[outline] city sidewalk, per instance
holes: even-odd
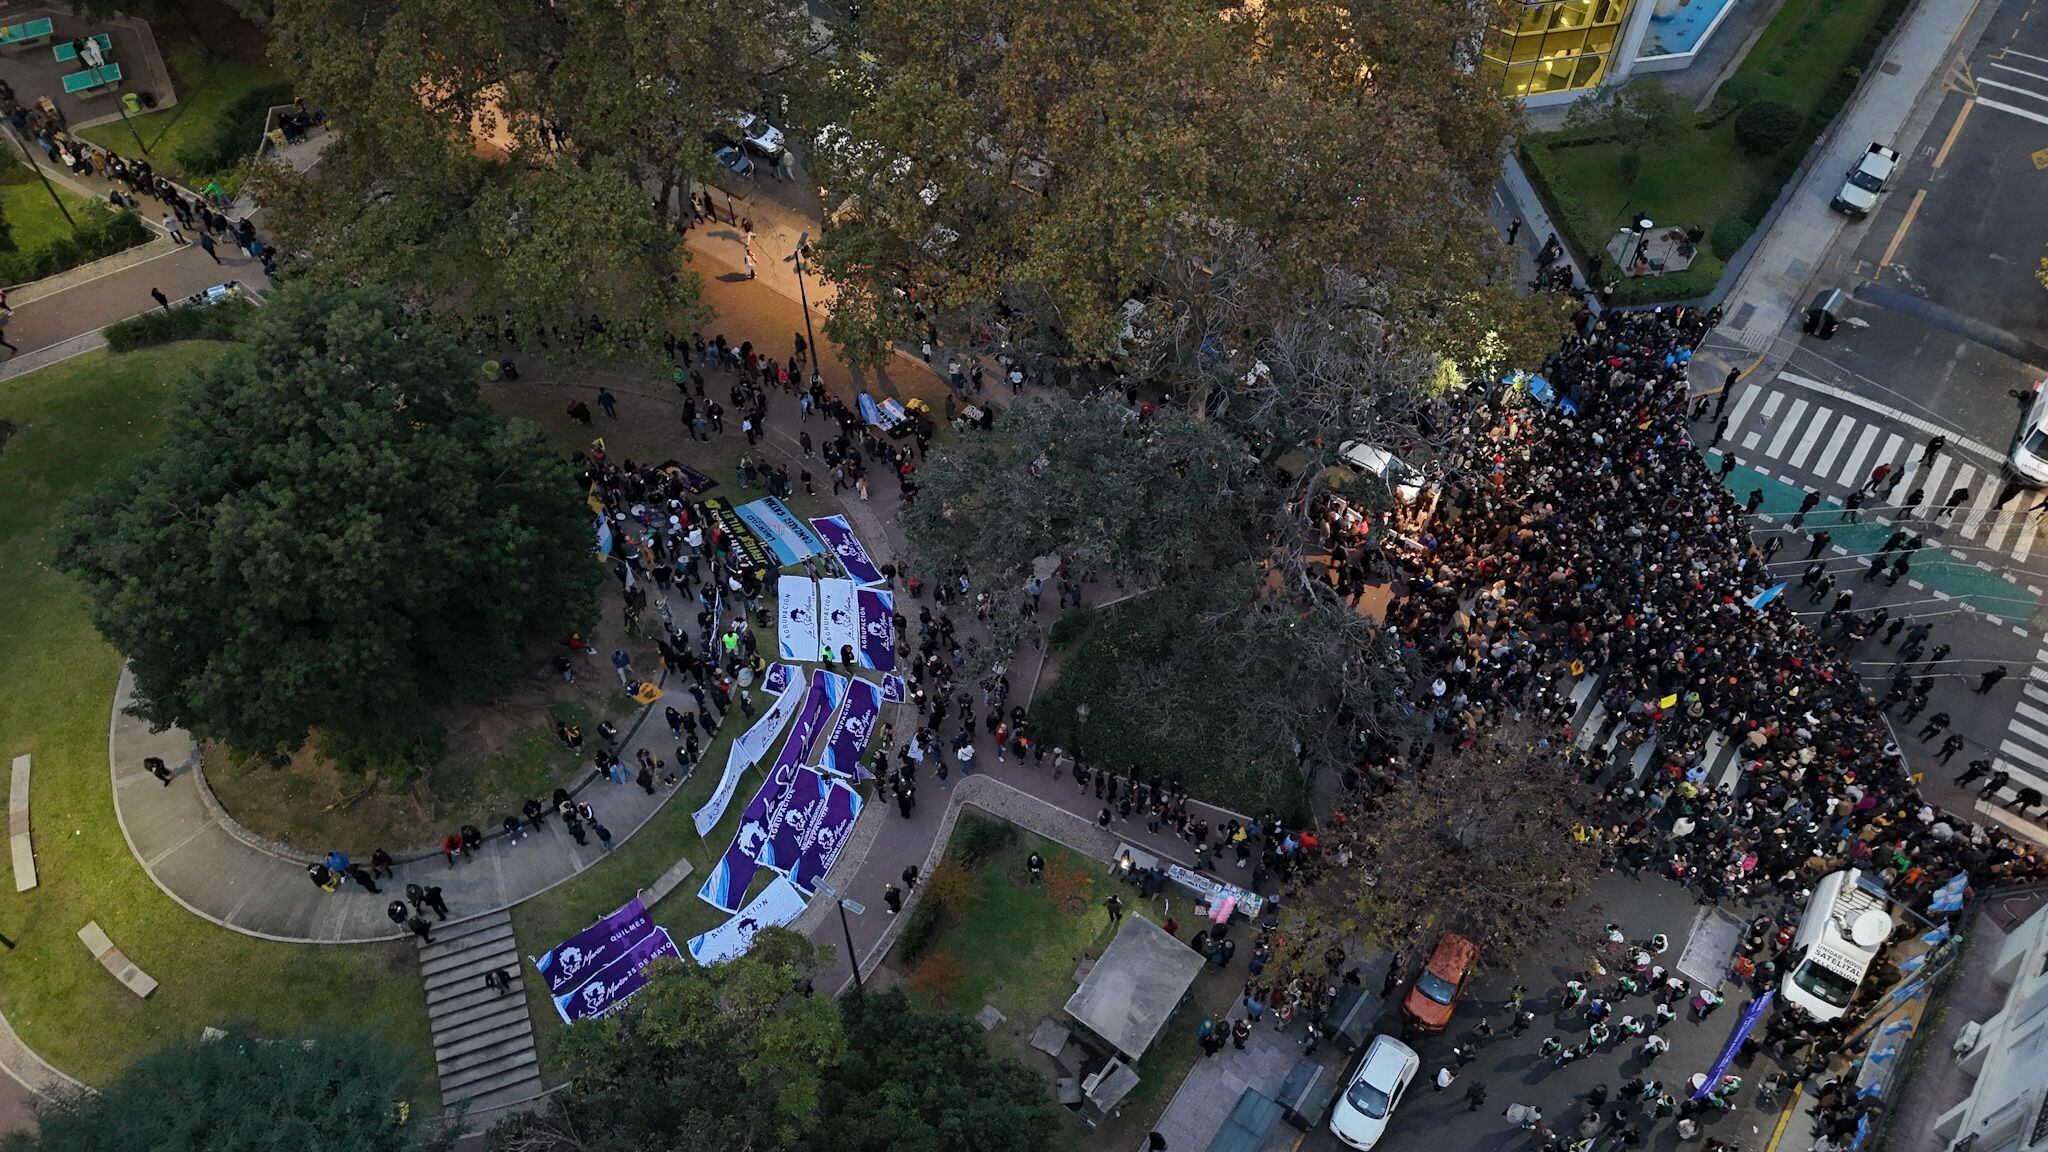
[[[1725,318],[1691,363],[1695,391],[1717,390],[1730,367],[1750,373],[1759,363],[1778,364],[1789,358],[1778,338],[1798,317],[1811,292],[1816,270],[1848,221],[1829,204],[1850,166],[1872,142],[1894,143],[1928,87],[1939,82],[1942,66],[1977,5],[1923,1],[1914,6],[1895,31],[1881,58],[1873,62],[1856,93],[1824,136],[1816,157],[1789,193],[1723,303]]]

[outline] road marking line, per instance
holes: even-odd
[[[2048,74],[2043,74],[2016,68],[1993,61],[1987,61],[1989,66],[2038,80],[2048,81]]]
[[[1978,84],[2013,92],[2031,98],[2048,102],[2048,94],[2039,93],[2030,89],[1987,79],[1980,79]]]
[[[2048,124],[2048,116],[2028,110],[1980,97],[1973,97],[1974,103],[1990,107],[2029,119],[2044,124]]]
[[[2012,559],[2016,562],[2023,562],[2030,556],[2040,521],[2040,516],[2030,514],[2025,517],[2025,524],[2013,546]]]
[[[1918,509],[1929,518],[1937,511],[1947,491],[1942,484],[1945,475],[1954,462],[1952,458],[1945,455],[1937,458],[1931,469],[1924,474],[1916,486],[1922,490],[1923,496]]]
[[[1904,237],[1914,221],[1926,195],[1926,188],[1916,190],[1914,197],[1879,262],[1880,269],[1890,266],[1895,255]]]
[[[2037,61],[2048,65],[2048,58],[2008,48],[2000,51],[1999,57],[2013,56]]]
[[[1964,124],[1973,105],[1971,101],[1966,101],[1954,121],[1942,145],[1932,163],[1932,168],[1939,169],[1943,165]]]
[[[1966,502],[1977,495],[1972,485],[1978,471],[1969,463],[1959,463],[1955,474],[1947,484],[1943,485],[1949,491],[1930,491],[1930,498],[1938,502],[1936,508],[1945,503],[1955,489],[1964,489]],[[1969,534],[1961,530],[1961,521],[1967,518],[1970,509],[1959,504],[1956,509],[1941,519],[1947,526],[1965,536]]]
[[[2048,728],[2048,712],[2022,701],[2015,705],[2016,713],[2044,726]]]
[[[1840,441],[1828,432],[1827,425],[1833,421],[1836,415],[1830,407],[1816,407],[1811,427],[1820,431],[1820,436],[1809,436],[1803,439],[1792,457],[1785,463],[1792,468],[1801,468],[1812,451],[1821,441],[1826,440],[1830,445],[1830,450],[1824,454],[1823,461],[1812,470],[1818,475],[1826,475],[1827,465],[1839,450]],[[1853,430],[1854,418],[1846,418],[1848,429]]]
[[[1867,409],[1920,432],[1937,433],[1947,437],[1950,451],[1961,449],[1996,464],[2005,461],[2005,452],[1979,440],[1973,440],[1952,429],[1915,415],[1879,403],[1850,391],[1794,372],[1779,372],[1777,379],[1790,381],[1807,390]]]
[[[1999,754],[2027,766],[2042,770],[2048,770],[2048,759],[2036,754],[2029,748],[2011,739],[2007,739],[2000,745]]]
[[[1888,437],[1872,465],[1873,471],[1878,463],[1893,462],[1893,474],[1903,471],[1904,466],[1903,462],[1898,462],[1898,452],[1905,442],[1905,438],[1900,434],[1892,433]]]
[[[1765,389],[1760,385],[1745,389],[1743,395],[1739,396],[1735,402],[1734,409],[1729,415],[1729,427],[1732,429],[1741,427],[1749,409],[1753,404],[1757,395]]]
[[[1864,433],[1858,442],[1848,462],[1839,475],[1837,482],[1850,487],[1857,487],[1856,477],[1861,474],[1865,460],[1871,448],[1882,434],[1882,430],[1873,424],[1864,427]],[[1825,469],[1816,469],[1818,473]]]
[[[1809,404],[1805,399],[1795,399],[1782,422],[1777,434],[1764,454],[1766,458],[1775,461],[1782,461],[1781,453],[1801,424],[1801,419]]]

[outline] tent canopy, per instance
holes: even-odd
[[[1065,1006],[1069,1015],[1130,1060],[1137,1060],[1148,1049],[1186,994],[1206,960],[1153,923],[1135,915],[1124,917],[1120,930]]]

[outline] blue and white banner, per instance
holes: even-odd
[[[595,531],[597,551],[602,555],[607,557],[611,555],[614,544],[613,534],[606,516],[601,513],[596,516]]]
[[[810,519],[810,524],[849,577],[859,584],[868,585],[882,583],[884,576],[852,529],[846,517],[841,515]]]
[[[762,686],[764,691],[771,693],[780,693],[794,680],[802,677],[802,670],[795,665],[788,663],[775,663],[770,666],[763,679]]]
[[[693,814],[693,821],[700,837],[706,835],[722,818],[743,771],[768,753],[781,729],[798,710],[807,695],[808,685],[801,679],[794,679],[780,693],[749,729],[734,741],[729,750],[726,764],[717,788],[702,807]]]
[[[745,524],[769,549],[783,565],[793,564],[825,551],[825,547],[808,524],[789,510],[779,499],[768,497],[740,506],[736,511]]]
[[[778,644],[781,657],[786,660],[817,661],[820,651],[817,582],[807,577],[783,575],[778,578]]]
[[[1934,892],[1929,909],[1936,912],[1954,912],[1962,909],[1969,880],[1968,872],[1960,872]]]
[[[1717,1087],[1738,1053],[1743,1042],[1775,997],[1776,989],[1770,989],[1748,1004],[1738,1020],[1717,1061],[1690,1099],[1697,1100],[1705,1098]]]
[[[689,940],[687,947],[690,954],[699,964],[709,966],[735,959],[746,952],[756,934],[764,928],[784,926],[793,921],[804,909],[808,899],[785,877],[778,877],[733,917],[723,924]]]
[[[854,653],[860,642],[861,632],[855,582],[847,579],[826,578],[818,581],[819,606],[818,613],[819,645],[828,660],[837,660],[844,654]]]
[[[1781,581],[1749,600],[1749,606],[1760,611],[1773,601],[1781,597],[1790,581]]]
[[[651,932],[643,936],[622,956],[574,987],[572,991],[552,998],[556,1008],[564,1023],[573,1023],[579,1020],[601,1018],[621,1006],[646,984],[646,969],[656,958],[667,957],[680,959],[681,953],[665,929],[655,927]]]

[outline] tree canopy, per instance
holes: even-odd
[[[55,538],[56,563],[84,583],[96,626],[131,662],[142,715],[255,753],[287,752],[317,728],[351,746],[393,755],[432,740],[431,707],[491,693],[517,668],[523,642],[587,624],[602,571],[588,559],[591,520],[567,463],[550,452],[537,426],[504,418],[482,404],[475,364],[445,332],[412,320],[380,289],[300,290],[279,292],[245,324],[241,343],[177,390],[168,408],[164,440],[71,507]]]
[[[610,1018],[576,1024],[551,1040],[571,1082],[542,1112],[503,1123],[489,1136],[493,1152],[626,1152],[655,1147],[681,1152],[1046,1152],[1056,1123],[1042,1083],[1017,1063],[992,1059],[977,1028],[964,1017],[915,1009],[900,991],[833,999],[811,994],[807,981],[817,962],[813,944],[792,932],[775,928],[759,934],[750,953],[736,961],[708,968],[661,961],[634,1002]]]
[[[1029,0],[993,5],[946,0],[876,0],[863,21],[864,43],[880,66],[850,76],[847,119],[813,156],[823,183],[855,194],[828,231],[820,262],[827,275],[854,288],[836,304],[831,328],[850,345],[911,332],[904,288],[972,335],[1061,356],[1108,357],[1118,350],[1128,302],[1162,293],[1161,261],[1208,248],[1222,231],[1252,235],[1290,286],[1314,283],[1333,265],[1372,280],[1385,295],[1387,317],[1456,356],[1507,314],[1547,308],[1515,300],[1513,261],[1480,214],[1516,111],[1472,59],[1490,6],[1417,0],[1375,5],[1219,5],[1201,0]]]
[[[767,0],[573,0],[509,10],[498,4],[407,0],[280,0],[272,26],[274,55],[297,76],[304,96],[327,110],[342,129],[310,173],[271,166],[258,180],[290,272],[330,284],[383,282],[476,341],[495,341],[508,334],[558,352],[658,356],[662,332],[696,323],[700,283],[687,266],[667,208],[715,169],[707,133],[736,134],[735,114],[801,108],[816,89],[819,51],[802,8]]]
[[[421,1078],[401,1053],[373,1035],[339,1035],[271,1042],[257,1040],[240,1030],[213,1041],[179,1041],[147,1055],[96,1094],[81,1095],[39,1114],[39,1132],[13,1132],[0,1141],[5,1152],[299,1152],[436,1152],[453,1147],[456,1130],[423,1120],[430,1102],[420,1094]]]

